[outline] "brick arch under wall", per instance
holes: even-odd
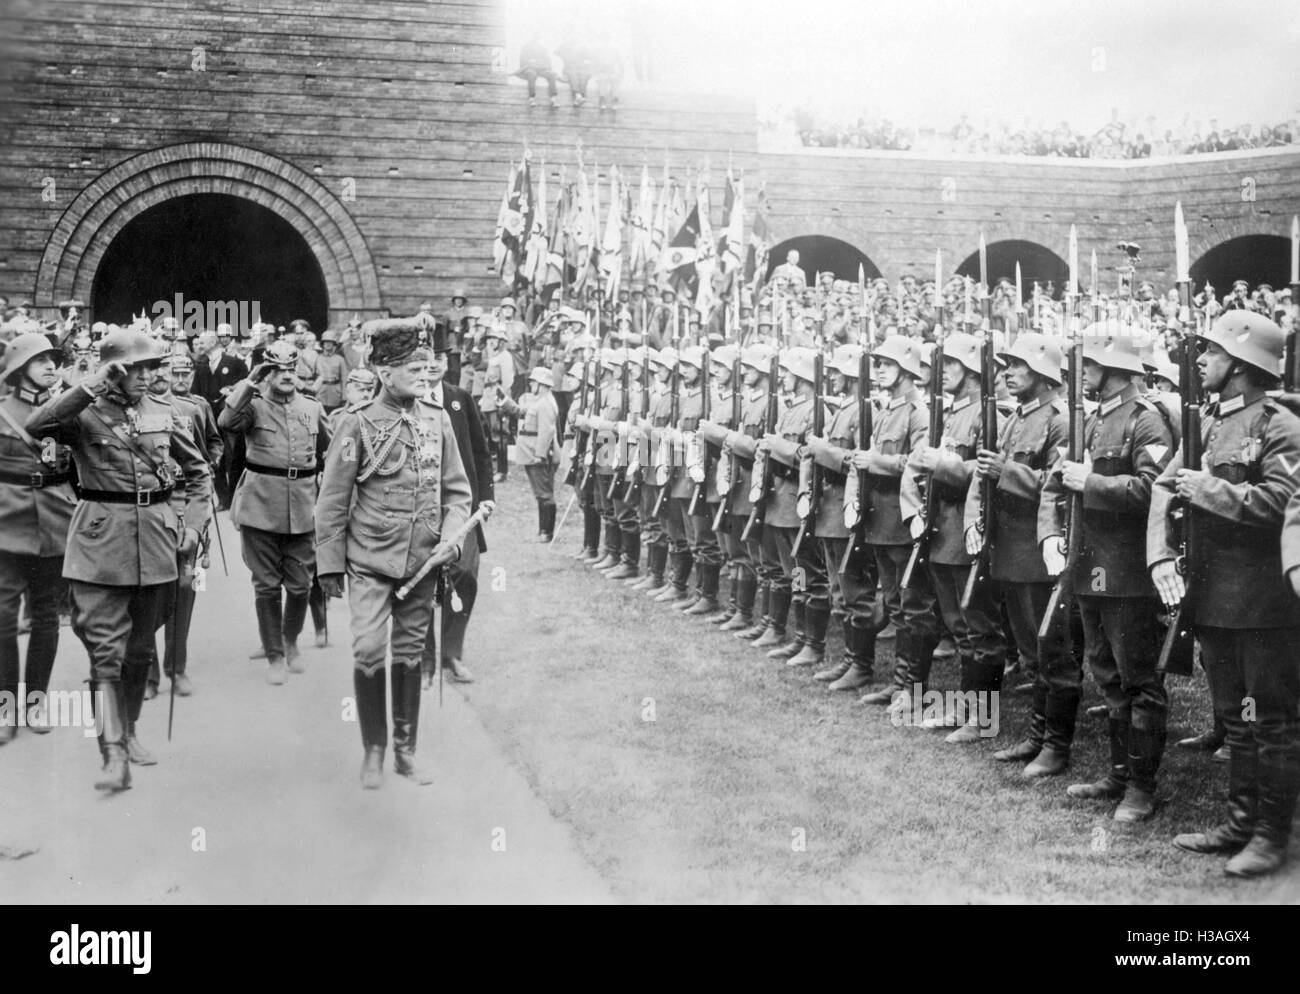
[[[52,307],[59,299],[90,299],[95,273],[112,241],[127,223],[147,209],[172,198],[201,193],[222,193],[251,200],[283,217],[303,237],[320,266],[328,295],[331,315],[379,313],[381,305],[377,273],[363,234],[339,200],[316,179],[284,160],[247,147],[221,143],[199,142],[160,147],[125,160],[101,174],[78,194],[60,218],[46,244],[38,270],[34,298],[38,307]]]

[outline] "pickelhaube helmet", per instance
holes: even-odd
[[[1063,382],[1062,369],[1063,354],[1058,339],[1035,332],[1024,332],[1019,335],[1013,345],[997,354],[1006,360],[1015,360],[1025,363],[1034,372],[1055,384],[1059,385]]]
[[[3,359],[3,378],[5,382],[10,382],[20,374],[28,362],[40,355],[52,352],[57,363],[61,363],[61,355],[46,335],[34,332],[27,332],[17,336],[10,342]]]
[[[296,370],[299,359],[299,349],[288,340],[277,340],[268,346],[264,353],[264,362],[274,367],[284,370]]]
[[[163,355],[151,337],[143,330],[129,328],[109,333],[100,343],[100,359],[103,364],[118,362],[128,366],[139,364],[162,362]]]
[[[1284,347],[1284,335],[1280,327],[1263,315],[1248,310],[1229,310],[1218,318],[1207,332],[1198,332],[1197,336],[1220,346],[1229,356],[1274,376],[1281,376]]]
[[[874,360],[886,360],[895,362],[904,372],[918,380],[922,378],[921,364],[922,360],[921,353],[918,343],[910,337],[896,334],[888,337],[877,347],[873,354]]]

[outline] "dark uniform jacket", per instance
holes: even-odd
[[[62,556],[72,515],[77,502],[70,483],[71,455],[69,448],[51,438],[35,437],[35,450],[6,419],[0,417],[0,552],[45,557]],[[48,392],[35,393],[26,387],[21,387],[1,402],[0,406],[20,429],[24,426],[37,405],[50,399]]]
[[[1086,479],[1083,494],[1083,520],[1073,592],[1079,595],[1119,597],[1155,597],[1144,554],[1152,484],[1173,456],[1174,443],[1164,418],[1152,403],[1139,395],[1136,386],[1130,386],[1101,404],[1086,418],[1084,429],[1085,448],[1092,460],[1092,472]],[[1064,458],[1058,449],[1042,494],[1039,542],[1063,534],[1070,493],[1063,488],[1057,464]]]
[[[688,472],[685,464],[687,451],[686,440],[695,433],[703,413],[703,392],[701,384],[697,381],[695,385],[688,387],[682,384],[679,405],[677,429],[684,436],[679,451],[679,467],[675,470],[668,496],[676,498],[689,499],[694,492],[696,484]]]
[[[934,471],[932,483],[935,488],[934,521],[930,522],[930,561],[938,565],[967,566],[973,561],[965,548],[965,515],[967,495],[976,464],[976,456],[980,447],[982,414],[979,394],[975,393],[952,399],[945,412],[942,436],[934,445],[942,454]],[[921,503],[920,483],[925,474],[909,471],[905,474],[902,486],[918,507]]]
[[[225,397],[221,392],[223,388],[232,387],[248,377],[250,371],[239,357],[223,353],[220,358],[214,371],[208,355],[196,356],[194,362],[195,370],[191,388],[194,393],[204,398],[215,412],[219,416],[225,403]]]
[[[449,418],[437,401],[416,401],[410,410],[403,410],[382,395],[341,415],[328,452],[316,514],[317,574],[343,574],[350,568],[397,580],[413,576],[427,560],[442,537],[461,529],[471,513],[472,491]]]
[[[1001,429],[998,450],[1007,457],[993,495],[993,534],[990,540],[989,558],[992,578],[999,581],[1021,583],[1050,583],[1038,541],[1038,521],[1041,493],[1049,465],[1056,456],[1056,449],[1066,443],[1068,424],[1063,404],[1052,392],[1045,396],[1018,407]],[[967,531],[979,521],[980,480],[973,475],[967,494],[965,521]]]
[[[738,429],[739,434],[733,437],[729,447],[724,446],[724,458],[734,449],[737,456],[739,479],[732,496],[731,512],[748,516],[754,507],[751,497],[757,440],[763,436],[768,398],[768,391],[761,386],[749,389],[742,401],[741,422]]]
[[[71,516],[63,574],[68,579],[109,586],[140,586],[171,582],[177,578],[177,552],[185,526],[201,533],[210,517],[211,471],[194,438],[192,425],[176,418],[169,402],[145,395],[135,406],[112,394],[97,399],[81,386],[67,391],[32,412],[25,427],[36,438],[52,437],[71,446],[83,490],[139,495],[133,504],[82,499]],[[150,493],[173,486],[173,464],[181,468],[185,498],[182,522],[170,502],[148,503]]]
[[[470,514],[475,513],[482,501],[494,501],[493,465],[481,419],[478,415],[472,398],[468,392],[449,383],[444,379],[442,383],[442,406],[451,423],[461,458],[471,485],[472,496]],[[480,523],[475,529],[480,553],[488,549],[483,528]]]
[[[1209,407],[1203,425],[1203,469],[1213,477],[1191,502],[1199,544],[1197,557],[1190,565],[1194,590],[1192,620],[1195,625],[1235,629],[1300,627],[1300,610],[1282,571],[1282,534],[1284,513],[1300,482],[1300,419],[1266,396],[1247,403],[1239,396]],[[1147,559],[1150,566],[1178,556],[1178,547],[1168,519],[1178,470],[1183,467],[1181,447],[1153,485],[1147,532]]]

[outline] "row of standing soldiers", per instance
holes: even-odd
[[[1032,713],[1020,739],[993,754],[1035,780],[1068,769],[1086,661],[1106,703],[1110,764],[1096,780],[1068,787],[1071,797],[1114,801],[1117,822],[1141,822],[1154,812],[1169,702],[1157,661],[1170,617],[1183,598],[1185,573],[1198,579],[1189,615],[1230,755],[1229,813],[1223,825],[1173,840],[1186,851],[1229,854],[1228,874],[1254,877],[1282,865],[1300,784],[1300,496],[1300,421],[1275,394],[1282,368],[1283,332],[1263,315],[1234,310],[1200,333],[1199,377],[1216,401],[1205,406],[1202,463],[1183,466],[1177,414],[1146,394],[1144,367],[1134,337],[1093,326],[1081,338],[1081,379],[1093,401],[1082,424],[1083,451],[1069,449],[1063,339],[1026,331],[995,356],[989,335],[955,333],[943,340],[927,401],[921,342],[893,335],[869,353],[858,345],[838,345],[830,355],[799,347],[778,352],[768,345],[601,350],[589,359],[567,417],[574,452],[570,476],[585,517],[581,561],[687,616],[700,616],[790,666],[807,666],[830,688],[888,708],[895,724],[950,729],[945,742],[965,745],[991,736],[1004,675],[1022,668],[1032,681]],[[960,660],[960,691],[922,710],[943,628],[952,635]],[[1183,564],[1171,510],[1198,522],[1197,561]],[[896,632],[893,665],[877,674],[875,641],[891,623]],[[842,619],[844,656],[827,659],[827,632],[835,615]],[[995,407],[994,375],[1014,402]]]

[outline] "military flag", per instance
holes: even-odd
[[[569,212],[570,190],[566,182],[566,170],[562,164],[560,175],[559,192],[556,205],[554,220],[549,233],[549,246],[546,262],[546,270],[542,289],[544,293],[553,292],[555,288],[562,287],[565,281],[565,243]]]
[[[631,207],[629,218],[629,272],[634,282],[642,275],[651,256],[652,225],[654,220],[654,188],[647,166],[643,166],[637,200]]]
[[[546,167],[543,161],[539,179],[537,194],[530,231],[527,242],[525,260],[521,273],[530,286],[539,294],[544,288],[547,272],[548,238],[546,208]]]
[[[703,320],[707,320],[717,301],[713,280],[717,267],[717,252],[711,226],[711,212],[710,193],[707,175],[701,172],[699,180],[696,206],[699,225],[696,247],[695,270],[697,283],[696,288],[695,307]]]
[[[604,281],[607,299],[615,299],[621,276],[622,253],[622,216],[624,208],[624,199],[620,192],[619,173],[616,164],[610,167],[610,199],[604,233],[601,240],[598,261],[600,278]]]
[[[756,289],[762,274],[766,272],[768,255],[773,242],[770,228],[767,220],[765,191],[761,187],[758,193],[754,220],[746,255],[744,277],[747,282],[752,281]]]

